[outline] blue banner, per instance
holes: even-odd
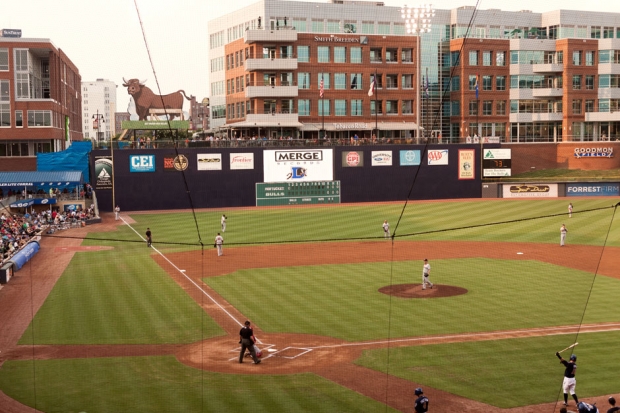
[[[129,157],[130,165],[130,172],[155,172],[155,155],[132,155]]]
[[[39,246],[38,242],[34,241],[27,244],[18,252],[12,257],[7,261],[13,263],[17,270],[21,269],[21,267],[27,263],[39,250]]]
[[[420,150],[400,150],[400,166],[416,166],[420,165],[421,161],[421,154]]]
[[[57,199],[53,198],[34,198],[32,199],[27,199],[15,202],[10,204],[11,209],[12,208],[23,208],[28,207],[32,205],[37,205],[56,204]]]
[[[585,196],[620,196],[620,183],[566,183],[566,197]]]

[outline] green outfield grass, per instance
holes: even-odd
[[[553,353],[573,343],[574,335],[561,336],[561,341],[555,336],[435,345],[365,351],[357,364],[380,371],[388,370],[386,362],[389,358],[389,373],[395,376],[499,407],[506,408],[553,402],[563,399],[561,388],[564,368]],[[578,347],[573,350],[578,356],[577,382],[576,391],[580,399],[617,392],[620,382],[616,367],[620,362],[620,354],[615,350],[620,339],[620,331],[613,332],[580,334]],[[568,351],[564,358],[571,356]]]
[[[411,203],[403,210],[403,204],[352,205],[197,212],[197,224],[190,213],[130,215],[137,223],[110,232],[90,234],[84,245],[113,246],[110,251],[78,252],[20,340],[20,344],[185,344],[225,334],[194,300],[155,263],[139,235],[152,228],[155,248],[167,255],[174,252],[211,247],[223,212],[228,216],[225,248],[279,242],[316,242],[382,239],[382,220],[389,219],[397,240],[490,241],[489,248],[503,248],[502,242],[558,243],[561,222],[569,227],[568,244],[620,246],[620,224],[612,206],[618,199],[569,199],[548,200],[490,200]],[[318,255],[314,266],[244,270],[203,280],[264,331],[315,334],[353,341],[491,331],[599,322],[620,321],[617,301],[620,291],[620,281],[565,267],[528,260],[498,260],[479,258],[433,260],[432,282],[467,288],[467,295],[427,300],[394,298],[377,292],[382,286],[420,282],[421,263],[417,261],[331,265],[323,265]],[[35,383],[37,408],[46,411],[141,411],[148,412],[193,411],[323,412],[387,411],[384,406],[311,374],[251,377],[210,373],[181,365],[171,357],[120,358],[8,361],[0,369],[0,390],[33,407]],[[389,373],[498,406],[517,406],[555,400],[563,374],[551,349],[560,349],[571,343],[574,335],[558,335],[550,337],[390,349]],[[618,338],[611,333],[580,334],[580,364],[579,388],[586,396],[612,393],[607,382],[618,387],[618,380],[587,369],[617,362],[611,350]],[[386,353],[367,352],[359,362],[379,370],[386,368]],[[215,264],[213,254],[201,254],[201,269]],[[569,200],[575,207],[573,218],[565,216]],[[603,355],[597,360],[594,348]]]
[[[204,413],[241,412],[271,413],[308,412],[326,413],[339,412],[395,412],[395,410],[313,374],[283,375],[236,375],[212,373],[190,368],[179,363],[172,357],[126,357],[119,358],[26,361],[13,361],[5,363],[0,371],[0,387],[3,392],[27,405],[34,406],[44,412],[86,412],[90,413],[133,412],[151,413],[156,412],[200,412]],[[33,371],[38,379],[33,382]],[[36,383],[36,399],[33,391]]]

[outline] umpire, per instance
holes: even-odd
[[[255,364],[258,364],[262,361],[257,358],[254,346],[256,340],[254,336],[253,330],[250,325],[250,321],[245,321],[244,325],[241,329],[239,334],[241,347],[239,358],[239,363],[243,363],[243,359],[246,349],[248,349]]]

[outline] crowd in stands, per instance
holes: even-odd
[[[41,233],[44,225],[44,220],[38,213],[35,216],[28,214],[21,216],[16,214],[12,215],[3,212],[0,216],[0,229],[1,241],[0,245],[1,261],[2,264],[8,260],[31,240],[31,238]]]

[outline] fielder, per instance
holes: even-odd
[[[117,205],[114,210],[115,212],[115,220],[119,220],[120,212],[120,207]]]
[[[572,217],[573,207],[572,203],[569,203],[568,208],[568,212],[569,218]]]
[[[560,242],[560,246],[564,246],[565,244],[567,232],[567,228],[566,227],[563,223],[560,229],[561,237]]]
[[[428,259],[424,259],[423,271],[422,288],[425,291],[426,287],[427,282],[430,286],[430,290],[431,289],[433,288],[433,284],[429,279],[431,268],[430,264],[428,263]]]
[[[423,394],[423,392],[422,388],[416,388],[414,394],[419,397],[415,400],[414,407],[416,413],[423,413],[428,412],[429,399]]]
[[[384,238],[386,238],[386,239],[390,237],[389,224],[387,220],[385,220],[382,226],[384,231]]]
[[[565,367],[564,377],[563,381],[564,403],[565,406],[568,406],[568,397],[569,391],[578,406],[579,401],[577,396],[575,392],[576,382],[575,375],[577,366],[576,363],[577,356],[573,353],[570,357],[570,361],[567,361],[562,358],[559,352],[555,352],[556,356],[560,359],[561,365],[562,363]]]
[[[226,215],[222,215],[221,220],[221,232],[225,232],[226,228],[226,222],[227,218]]]
[[[222,236],[221,236],[219,232],[215,238],[214,248],[215,246],[217,249],[218,256],[222,256],[223,254],[223,243],[224,241]]]

